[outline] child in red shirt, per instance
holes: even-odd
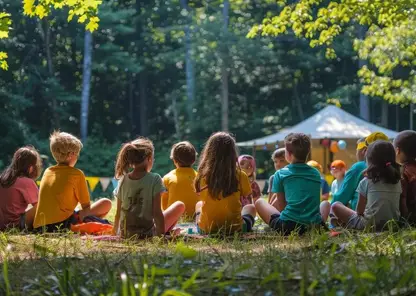
[[[0,174],[0,230],[4,230],[8,228],[31,229],[32,227],[38,201],[38,188],[34,180],[38,178],[41,172],[41,159],[39,153],[31,145],[17,150],[14,155],[11,164]],[[34,206],[26,211],[28,205]]]

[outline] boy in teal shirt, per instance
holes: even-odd
[[[285,235],[297,231],[301,234],[307,230],[309,226],[322,224],[319,206],[320,205],[321,185],[321,177],[318,171],[306,164],[307,159],[310,153],[311,145],[311,141],[309,137],[301,133],[291,133],[285,139],[285,155],[286,159],[290,164],[284,168],[275,173],[272,188],[272,192],[277,194],[276,202],[271,205],[265,200],[259,199],[256,203],[256,209],[263,220],[273,229]]]

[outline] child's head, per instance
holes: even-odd
[[[176,167],[190,167],[195,163],[197,155],[197,153],[194,147],[190,142],[184,141],[185,142],[181,142],[174,144],[172,148],[170,157],[173,161]]]
[[[217,132],[209,138],[201,154],[198,170],[198,174],[195,180],[195,187],[197,192],[201,192],[201,180],[204,179],[209,193],[213,198],[220,198],[220,195],[227,196],[238,191],[237,166],[237,158],[238,154],[236,146],[235,140],[228,132]]]
[[[307,166],[308,165],[316,169],[322,174],[323,172],[322,166],[317,162],[315,160],[311,160],[307,162]]]
[[[394,143],[393,143],[396,153],[396,158],[398,162],[402,164],[411,161],[415,161],[416,159],[416,132],[411,130],[407,130],[399,133],[397,137],[394,139]]]
[[[250,177],[254,175],[256,171],[256,163],[254,158],[250,155],[242,155],[238,158],[238,162],[239,164],[241,169]]]
[[[119,179],[129,172],[129,169],[132,168],[136,170],[140,170],[150,172],[153,166],[153,161],[154,147],[152,141],[146,138],[139,138],[131,142],[125,143],[121,148],[119,152],[117,157],[115,175],[116,179]]]
[[[366,138],[364,137],[362,138],[361,138],[357,141],[356,156],[357,161],[364,161],[365,159],[365,154],[367,150],[366,142]]]
[[[310,153],[311,147],[311,142],[310,138],[306,135],[302,133],[291,133],[285,137],[284,144],[285,142],[285,154],[286,160],[290,163],[306,163]]]
[[[55,131],[50,135],[50,149],[53,157],[58,164],[65,164],[70,166],[74,166],[78,160],[79,154],[83,146],[80,140],[76,137],[68,133]]]
[[[285,167],[288,163],[286,160],[285,155],[285,148],[280,148],[276,150],[275,150],[272,155],[272,159],[274,163],[275,170],[279,170]]]
[[[343,179],[345,175],[346,171],[346,165],[344,161],[340,160],[336,160],[332,162],[330,168],[331,174],[337,179]]]
[[[366,159],[366,155],[369,145],[375,142],[380,140],[385,141],[389,141],[389,140],[388,136],[381,132],[374,132],[365,138],[362,138],[357,141],[357,148],[356,155],[357,161],[363,161]]]
[[[42,162],[41,158],[39,154],[35,148],[30,146],[26,146],[18,149],[14,154],[11,164],[4,170],[0,176],[0,185],[6,188],[12,186],[15,182],[18,177],[27,177],[33,179],[37,179],[40,175],[42,167]]]
[[[375,183],[381,180],[386,183],[395,184],[399,182],[401,178],[400,168],[396,161],[396,156],[394,148],[392,144],[386,141],[378,140],[369,145],[367,151],[366,158],[368,167],[366,171],[366,176],[370,179]]]

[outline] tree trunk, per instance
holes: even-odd
[[[298,88],[297,90],[298,85],[296,83],[293,88],[293,93],[295,100],[295,102],[300,120],[304,120],[304,114],[301,101],[298,92]]]
[[[140,124],[140,135],[143,136],[147,136],[148,131],[147,116],[147,90],[146,92],[147,79],[145,70],[142,70],[139,75],[139,82],[140,100],[139,104]]]
[[[136,130],[136,124],[134,116],[135,108],[134,92],[133,75],[131,72],[128,77],[129,77],[128,87],[128,91],[129,111],[129,118],[131,127],[131,131],[133,135],[134,134]]]
[[[361,92],[360,93],[359,103],[360,113],[360,117],[366,121],[370,121],[370,110],[369,101],[368,97]],[[360,39],[364,39],[367,31],[367,28],[363,26],[360,26],[358,30],[358,38]],[[359,59],[359,68],[360,70],[363,66],[367,65],[367,61]]]
[[[195,88],[194,67],[192,57],[192,49],[191,30],[192,18],[190,9],[188,5],[187,0],[180,0],[181,7],[187,11],[186,22],[184,31],[185,33],[185,54],[186,76],[187,89],[188,113],[189,121],[192,122],[193,120],[193,113],[195,97]],[[192,126],[192,124],[189,125]]]
[[[222,54],[221,75],[222,95],[221,106],[222,130],[227,131],[229,130],[229,88],[228,79],[229,73],[227,68],[228,64],[227,61],[228,57],[226,39],[228,31],[229,11],[229,0],[224,0],[223,3],[223,50]]]
[[[180,130],[179,115],[177,104],[177,98],[176,93],[172,93],[171,95],[172,101],[173,119],[174,117],[175,131],[176,137],[179,141],[182,139],[182,135]]]
[[[399,117],[400,113],[399,113],[400,111],[398,103],[396,106],[396,114],[395,118],[396,122],[396,131],[399,132],[400,130],[400,122]]]
[[[387,101],[383,100],[382,103],[382,112],[381,124],[382,126],[387,128],[388,127],[389,109],[389,103]]]
[[[81,104],[81,118],[80,122],[81,130],[81,139],[83,142],[87,140],[88,134],[88,120],[89,100],[90,94],[91,76],[92,54],[92,35],[90,31],[86,30],[85,32],[84,43],[83,71],[83,82]]]
[[[39,20],[37,24],[41,37],[44,42],[45,53],[47,61],[48,73],[50,79],[55,79],[55,74],[52,56],[51,51],[51,46],[50,37],[51,33],[49,24],[47,19],[44,21]],[[52,107],[52,124],[54,129],[59,129],[60,123],[59,115],[57,110],[58,106],[56,98],[54,94],[49,93],[50,98]]]

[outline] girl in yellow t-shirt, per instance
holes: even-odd
[[[254,205],[245,205],[241,211],[241,205],[240,196],[251,196],[251,186],[248,176],[239,168],[237,168],[237,161],[238,157],[235,140],[231,135],[225,132],[219,132],[212,135],[207,142],[202,153],[198,170],[198,174],[195,180],[195,187],[196,191],[199,195],[200,199],[196,206],[196,218],[199,230],[203,233],[217,233],[219,232],[229,234],[245,230],[250,231],[254,225],[256,213]]]

